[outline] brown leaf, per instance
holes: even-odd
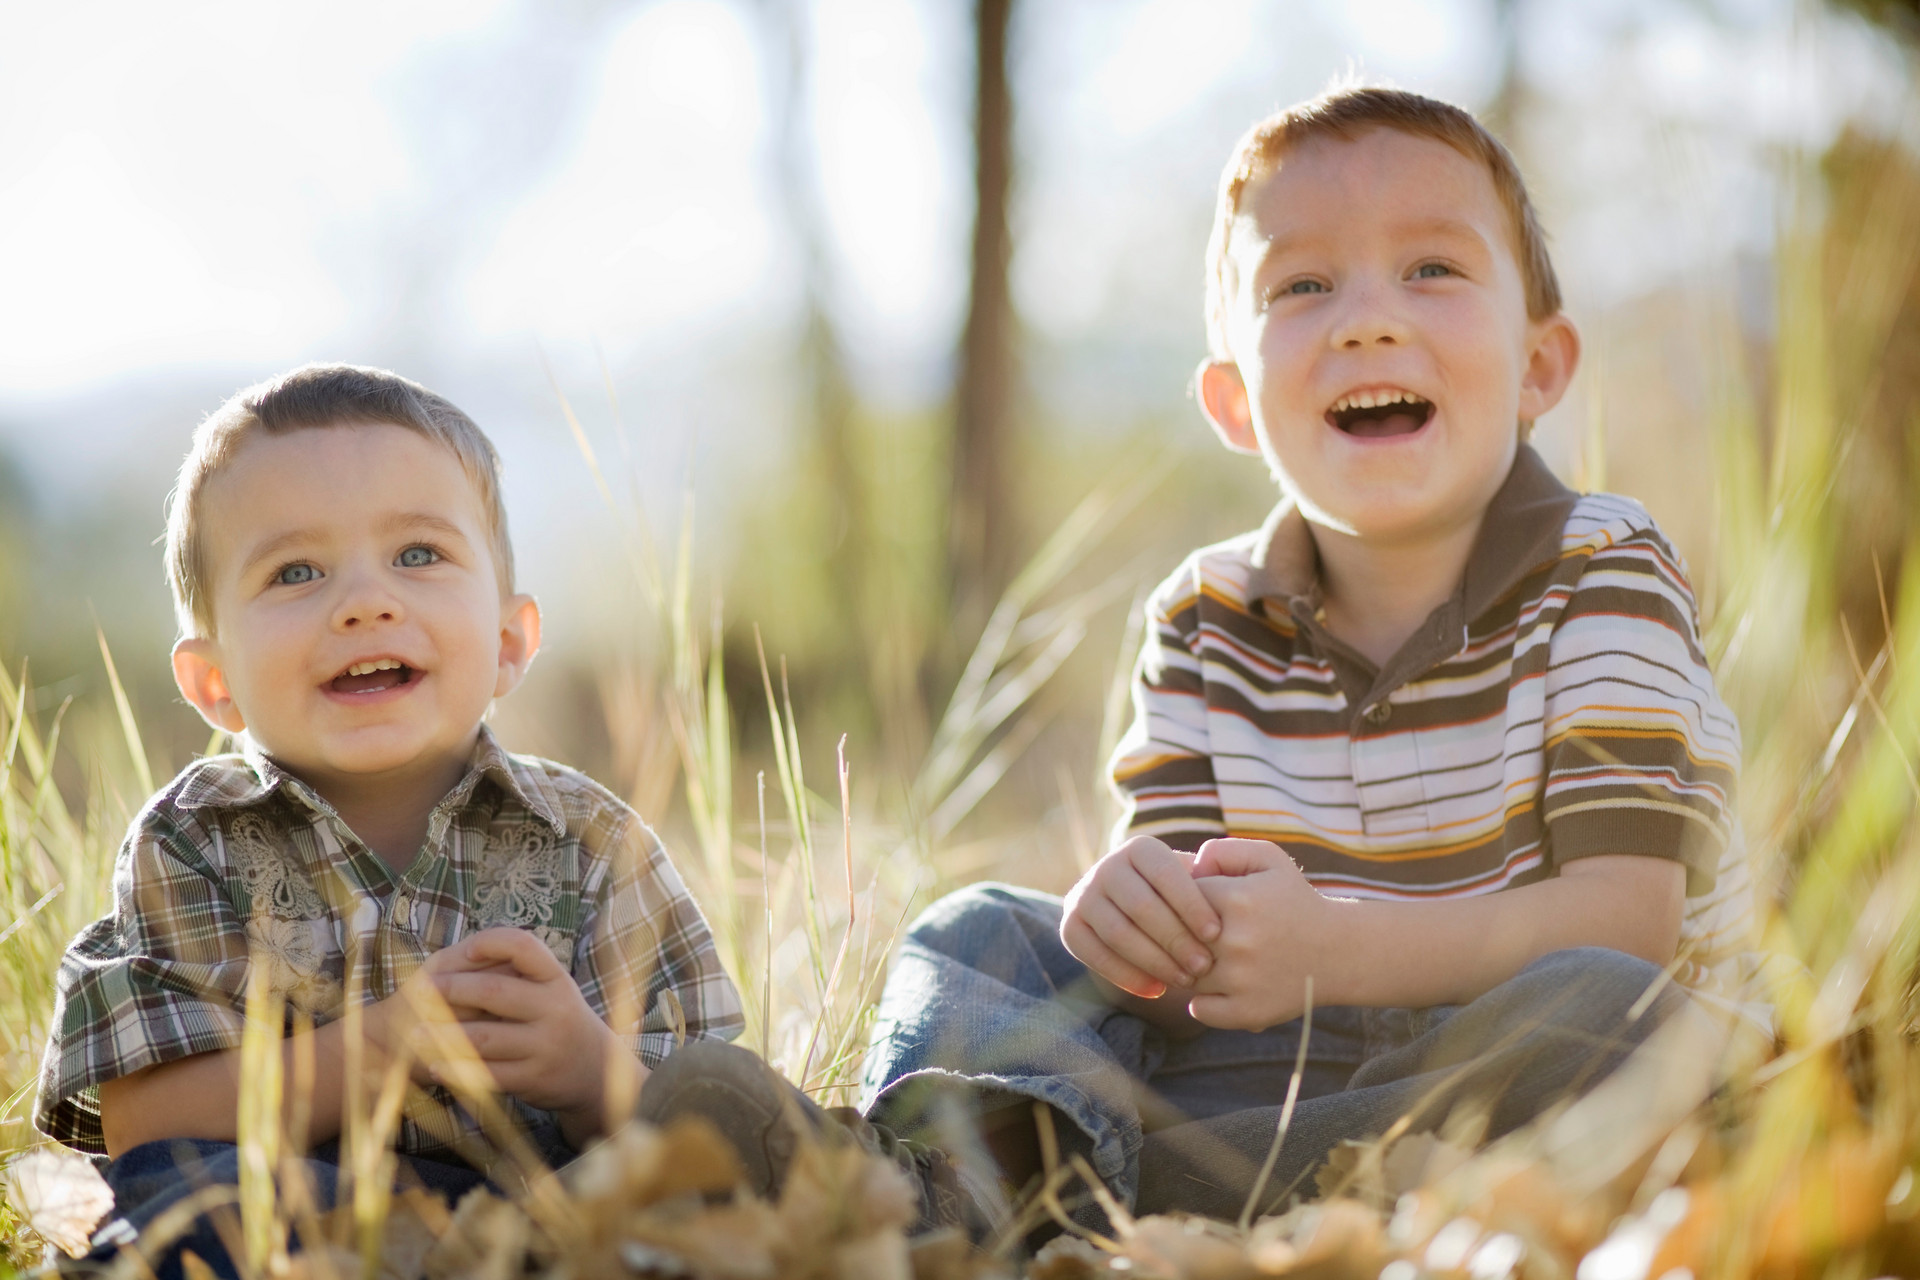
[[[1363,1277],[1369,1280],[1377,1275],[1387,1258],[1380,1215],[1354,1200],[1333,1200],[1314,1205],[1304,1217],[1303,1238],[1296,1239],[1300,1259],[1287,1275],[1303,1277]]]
[[[1086,1241],[1072,1235],[1062,1235],[1046,1243],[1037,1253],[1026,1273],[1030,1280],[1094,1280],[1098,1275],[1109,1274],[1108,1256]]]
[[[906,1241],[902,1233],[896,1229],[882,1231],[840,1244],[833,1250],[830,1269],[824,1273],[838,1280],[911,1280],[912,1272]]]
[[[453,1211],[450,1224],[423,1259],[423,1271],[428,1280],[508,1280],[519,1275],[535,1238],[535,1225],[522,1209],[482,1187],[464,1195]]]
[[[990,1277],[1004,1277],[1007,1273],[992,1257],[972,1246],[963,1232],[955,1228],[943,1228],[923,1235],[910,1242],[909,1257],[914,1280],[986,1280]]]
[[[1404,1136],[1391,1145],[1382,1162],[1384,1188],[1389,1204],[1396,1202],[1400,1196],[1429,1183],[1443,1178],[1467,1164],[1474,1156],[1470,1149],[1447,1141],[1430,1133],[1417,1133]]]
[[[824,1242],[857,1239],[885,1230],[903,1232],[918,1213],[918,1193],[902,1171],[890,1161],[849,1145],[832,1147],[815,1143],[802,1146],[792,1162],[779,1204],[780,1217],[797,1240],[812,1239]]]
[[[14,1159],[0,1173],[8,1198],[20,1211],[30,1229],[48,1243],[76,1259],[86,1255],[92,1230],[114,1205],[114,1196],[89,1160],[62,1148],[43,1148]]]
[[[1331,1151],[1315,1175],[1315,1190],[1320,1198],[1344,1195],[1383,1208],[1391,1202],[1385,1187],[1384,1156],[1382,1145],[1378,1140],[1344,1140]]]
[[[679,1118],[664,1130],[663,1165],[651,1190],[658,1199],[689,1193],[718,1193],[743,1184],[745,1173],[737,1152],[712,1123],[702,1117],[690,1115]]]
[[[632,1216],[625,1225],[624,1235],[629,1243],[640,1243],[669,1252],[685,1260],[697,1275],[715,1280],[768,1280],[780,1274],[780,1258],[783,1245],[781,1223],[772,1206],[755,1199],[743,1198],[717,1206],[681,1202],[665,1203]]]
[[[452,1214],[438,1196],[420,1189],[409,1189],[396,1195],[391,1205],[381,1245],[380,1280],[417,1280],[423,1273],[426,1257],[451,1226]],[[349,1276],[357,1274],[357,1259],[355,1267],[340,1274]]]
[[[1245,1280],[1260,1274],[1250,1259],[1244,1242],[1231,1227],[1204,1219],[1157,1216],[1138,1219],[1125,1243],[1125,1256],[1138,1269],[1178,1280]]]
[[[665,1199],[688,1194],[715,1194],[731,1190],[745,1179],[738,1155],[708,1120],[688,1115],[662,1130],[638,1123],[628,1123],[584,1154],[568,1170],[565,1179],[592,1235],[608,1238],[626,1214]]]

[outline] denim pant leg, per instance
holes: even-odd
[[[1636,1018],[1628,1015],[1661,974],[1657,966],[1609,949],[1579,948],[1543,956],[1507,982],[1460,1008],[1368,1011],[1367,1025],[1385,1051],[1371,1054],[1343,1091],[1299,1101],[1260,1209],[1270,1212],[1290,1188],[1304,1180],[1341,1141],[1381,1135],[1404,1115],[1414,1131],[1433,1130],[1462,1104],[1484,1110],[1490,1138],[1516,1129],[1554,1104],[1595,1084],[1687,1002],[1669,983]],[[1269,1106],[1209,1118],[1153,1133],[1144,1142],[1137,1208],[1144,1213],[1182,1211],[1230,1218],[1239,1214],[1275,1134],[1281,1107]]]
[[[172,1208],[205,1189],[238,1189],[240,1152],[234,1143],[196,1139],[172,1139],[145,1143],[111,1161],[104,1176],[115,1197],[116,1215],[97,1232],[89,1262],[103,1263],[112,1260],[121,1248],[149,1244],[137,1237]],[[239,1224],[236,1196],[195,1214],[178,1236],[159,1246],[160,1256],[148,1259],[158,1280],[182,1280],[181,1252],[190,1248],[223,1280],[237,1280],[238,1267],[224,1246],[227,1233],[237,1238]],[[396,1171],[396,1187],[419,1186],[451,1200],[486,1182],[485,1175],[465,1166],[402,1156]],[[339,1176],[338,1143],[330,1142],[316,1146],[303,1162],[318,1211],[324,1212],[335,1205]]]
[[[1072,1124],[1059,1134],[1064,1150],[1086,1154],[1101,1178],[1123,1196],[1133,1188],[1142,1133],[1133,1083],[1148,1076],[1164,1054],[1165,1038],[1139,1018],[1112,1008],[1097,992],[1086,970],[1060,943],[1061,900],[1050,895],[1000,884],[980,884],[955,892],[937,902],[913,923],[883,991],[861,1089],[860,1110],[901,1133],[941,1141],[944,1108],[958,1107],[963,1120],[1031,1100],[1046,1102]]]

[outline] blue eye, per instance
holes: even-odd
[[[1415,278],[1437,278],[1441,276],[1449,276],[1454,274],[1453,270],[1445,264],[1435,262],[1422,264],[1414,273]]]
[[[434,550],[423,545],[416,545],[405,548],[397,557],[396,562],[399,566],[411,568],[424,567],[437,561],[441,558]]]
[[[317,570],[312,565],[304,563],[292,563],[283,567],[276,573],[274,581],[282,585],[302,585],[318,578]]]
[[[1320,281],[1308,279],[1292,281],[1284,288],[1283,293],[1299,295],[1327,291],[1326,286]]]

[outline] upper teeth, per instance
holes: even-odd
[[[1403,390],[1370,390],[1349,394],[1334,404],[1331,411],[1336,413],[1357,408],[1376,408],[1402,402],[1413,404],[1426,403],[1422,398]]]
[[[352,676],[361,676],[384,670],[397,670],[402,668],[403,664],[397,660],[384,658],[379,660],[357,663],[347,668],[346,674]]]

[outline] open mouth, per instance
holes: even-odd
[[[373,693],[408,684],[422,673],[395,659],[385,658],[352,664],[331,680],[326,687],[334,692],[346,694],[362,694]]]
[[[1414,434],[1423,428],[1433,417],[1435,405],[1412,393],[1396,389],[1353,392],[1337,401],[1325,414],[1328,423],[1346,434],[1364,438],[1379,438]]]

